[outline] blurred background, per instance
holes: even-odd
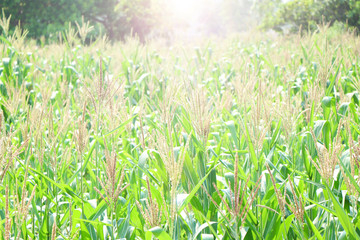
[[[84,21],[95,27],[87,38],[88,42],[102,35],[106,34],[109,39],[114,41],[123,40],[128,36],[136,36],[143,42],[149,39],[159,38],[172,39],[182,38],[191,40],[200,37],[215,35],[220,36],[225,36],[231,33],[258,29],[267,31],[271,30],[281,33],[287,33],[303,31],[313,31],[317,29],[317,25],[325,23],[336,28],[347,28],[359,29],[360,23],[360,1],[347,0],[217,0],[87,0],[0,0],[3,20],[11,15],[9,35],[18,26],[29,31],[26,37],[45,42],[57,40],[61,34],[69,28],[69,23],[74,27],[76,22],[80,23],[83,17]]]

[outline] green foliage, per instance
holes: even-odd
[[[79,37],[67,30],[64,42],[40,47],[33,42],[24,42],[24,33],[18,27],[14,34],[6,34],[0,37],[0,218],[0,239],[247,239],[359,239],[360,177],[360,63],[359,50],[360,38],[352,32],[335,33],[320,27],[319,33],[282,37],[272,39],[262,33],[239,38],[235,37],[214,42],[205,41],[195,48],[191,46],[168,47],[156,42],[141,44],[138,38],[108,45],[102,38],[84,45],[84,35],[90,27],[81,22]],[[7,19],[1,19],[2,28],[6,29]]]
[[[47,38],[56,38],[58,32],[64,32],[67,28],[69,22],[80,22],[83,15],[86,21],[90,21],[90,24],[96,26],[95,34],[100,34],[101,31],[105,32],[111,40],[121,39],[132,31],[142,39],[148,32],[152,26],[151,21],[150,4],[150,0],[140,0],[132,1],[124,0],[120,1],[112,0],[91,0],[87,1],[83,0],[36,0],[32,1],[18,0],[6,0],[1,2],[0,6],[4,11],[6,17],[11,16],[11,29],[20,24],[21,28],[29,30],[28,37],[35,38],[39,38],[43,36]]]
[[[56,34],[56,32],[65,30],[66,23],[69,22],[80,20],[82,12],[87,4],[86,1],[74,0],[76,1],[62,0],[36,0],[32,1],[14,0],[4,0],[0,6],[4,11],[6,16],[12,15],[11,24],[12,28],[13,28],[20,23],[22,28],[30,31],[28,36],[34,38],[42,36],[48,37],[52,34]]]
[[[317,25],[323,23],[330,23],[331,26],[336,23],[340,23],[349,27],[354,27],[358,29],[360,28],[360,2],[351,0],[322,0],[318,1],[310,0],[291,0],[284,3],[277,1],[263,1],[258,4],[258,10],[261,10],[263,14],[263,18],[261,27],[266,28],[272,28],[280,31],[285,27],[290,27],[290,30],[296,32],[301,27],[306,30],[308,29],[313,31],[317,29]]]

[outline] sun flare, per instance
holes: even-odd
[[[199,16],[200,10],[200,6],[199,1],[189,0],[171,0],[170,2],[170,6],[173,17],[180,20],[186,21],[191,20]]]

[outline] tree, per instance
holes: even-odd
[[[115,40],[121,39],[133,29],[142,39],[149,30],[151,26],[150,0],[59,0],[1,0],[0,6],[4,11],[6,16],[13,15],[10,24],[12,28],[19,24],[25,29],[29,30],[29,37],[34,38],[38,38],[42,36],[49,37],[59,31],[64,31],[68,22],[80,21],[82,16],[93,25],[97,23],[101,24],[109,38]]]
[[[312,30],[316,29],[316,25],[322,22],[330,23],[330,25],[339,22],[355,28],[360,29],[360,1],[350,0],[291,0],[286,2],[278,1],[272,2],[274,1],[265,0],[257,3],[258,9],[262,14],[262,21],[261,28],[272,28],[276,30],[282,30],[284,26],[290,26],[292,31],[298,31],[300,27]]]
[[[6,16],[12,15],[10,25],[13,29],[18,24],[29,31],[28,37],[36,38],[43,36],[49,37],[52,34],[64,30],[65,26],[67,22],[75,21],[80,19],[81,15],[77,9],[82,9],[84,6],[84,1],[74,0],[75,1],[65,0],[34,0],[30,1],[22,0],[3,0],[0,6],[3,9]]]

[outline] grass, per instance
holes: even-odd
[[[82,44],[90,27],[84,23],[79,25],[80,39],[74,29],[65,33],[60,42],[40,47],[23,38],[27,34],[19,29],[11,36],[6,32],[0,39],[0,130],[0,239],[255,239],[360,239],[359,202],[359,143],[360,127],[359,110],[360,38],[351,32],[337,33],[325,26],[319,26],[318,32],[313,34],[272,37],[261,32],[201,42],[195,47],[189,43],[182,46],[180,42],[168,47],[156,41],[142,45],[135,39],[129,39],[124,43],[109,44],[104,37],[86,46]]]

